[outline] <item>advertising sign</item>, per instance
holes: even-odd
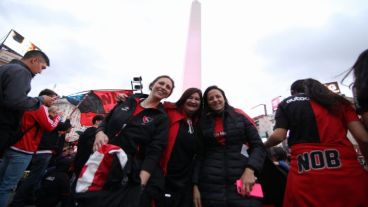
[[[335,93],[340,94],[341,92],[339,88],[338,82],[331,82],[323,84],[331,91]]]
[[[38,47],[26,38],[21,35],[15,31],[13,30],[11,30],[5,40],[1,46],[2,51],[3,50],[6,50],[10,52],[12,52],[20,56],[22,56],[27,52],[31,50],[40,50]]]

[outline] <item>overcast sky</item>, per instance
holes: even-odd
[[[337,75],[349,69],[361,52],[368,47],[368,5],[366,0],[324,0],[295,1],[201,0],[202,12],[202,90],[211,85],[217,85],[224,89],[231,105],[242,109],[253,116],[263,113],[263,107],[252,108],[260,104],[266,104],[270,113],[272,99],[278,96],[288,97],[290,84],[297,79],[312,77],[323,82],[341,81],[342,77]],[[130,89],[130,82],[134,76],[143,76],[144,92],[148,92],[147,84],[158,75],[167,74],[173,77],[177,86],[169,101],[176,101],[181,94],[181,90],[190,11],[192,0],[106,0],[102,1],[80,0],[0,0],[0,41],[12,29],[29,39],[50,56],[51,66],[33,80],[31,95],[35,95],[44,88],[53,88],[62,96],[90,89]],[[350,89],[340,84],[340,88],[344,94],[351,96]]]

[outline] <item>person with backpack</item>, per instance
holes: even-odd
[[[25,111],[37,110],[42,105],[40,104],[50,105],[56,100],[48,95],[43,95],[35,98],[27,96],[31,89],[31,81],[36,74],[40,73],[50,65],[49,59],[45,53],[39,50],[31,50],[26,53],[21,60],[13,59],[10,63],[0,66],[0,158],[8,147],[16,143],[22,136],[21,127],[20,125],[22,116]]]
[[[7,205],[10,192],[15,189],[24,172],[32,159],[32,155],[36,152],[41,139],[41,137],[44,131],[51,131],[56,128],[61,117],[57,115],[51,120],[48,113],[48,107],[51,105],[42,105],[40,108],[34,111],[27,111],[22,118],[22,130],[24,134],[21,139],[5,151],[3,156],[3,160],[0,164],[0,206],[2,207]],[[40,92],[39,96],[45,95],[56,98],[57,94],[53,91],[49,89],[46,89]]]
[[[29,203],[29,202],[34,203],[35,194],[36,190],[40,187],[40,183],[47,169],[52,158],[56,157],[61,156],[62,150],[64,146],[66,133],[71,131],[72,125],[70,124],[70,120],[68,117],[65,122],[59,122],[58,126],[51,132],[47,131],[44,132],[37,150],[33,156],[29,167],[30,172],[28,176],[23,180],[17,189],[16,193],[13,198],[11,205],[13,207],[22,207]],[[51,119],[58,114],[58,107],[54,105],[49,108],[49,115]]]

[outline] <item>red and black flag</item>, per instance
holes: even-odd
[[[92,126],[92,119],[95,115],[99,114],[104,115],[108,113],[116,104],[116,96],[119,94],[124,93],[128,95],[132,94],[134,92],[131,90],[92,90],[70,95],[65,97],[67,101],[74,105],[79,109],[81,114],[80,121],[81,125],[86,126]]]

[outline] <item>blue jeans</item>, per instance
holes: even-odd
[[[4,152],[3,160],[0,165],[0,207],[5,207],[8,203],[9,196],[12,190],[16,188],[17,184],[22,177],[24,172],[27,168],[32,158],[32,155],[19,152],[9,149]]]
[[[23,180],[23,181],[17,189],[17,190],[12,202],[12,206],[16,207],[19,206],[24,206],[26,201],[34,198],[34,194],[35,190],[39,188],[40,184],[42,178],[45,173],[47,167],[52,156],[52,154],[50,153],[43,153],[41,154],[34,154],[32,158],[30,170],[30,173],[27,178]]]

